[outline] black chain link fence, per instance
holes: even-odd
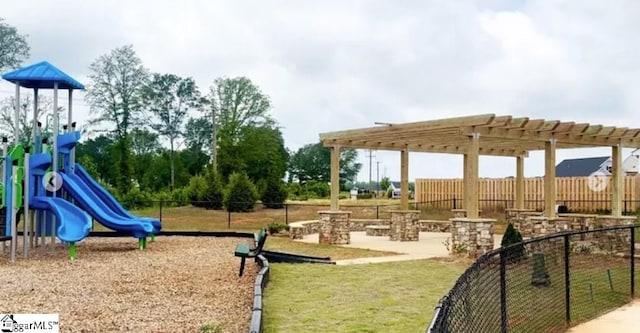
[[[640,226],[631,225],[584,231],[561,233],[533,239],[489,252],[478,259],[456,282],[454,286],[440,302],[427,333],[498,332],[564,332],[568,327],[590,319],[626,303],[636,296],[635,286],[640,280],[635,273],[635,235]]]

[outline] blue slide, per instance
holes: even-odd
[[[79,179],[83,181],[92,192],[117,215],[127,219],[135,219],[149,222],[154,226],[157,234],[161,229],[161,222],[157,219],[145,217],[139,217],[134,215],[129,212],[105,189],[95,180],[91,176],[81,165],[75,163],[74,169],[74,173]]]
[[[84,212],[69,202],[59,198],[36,196],[30,198],[29,204],[30,208],[52,212],[55,215],[57,223],[57,237],[64,242],[77,242],[87,237],[90,231],[92,224],[90,217]]]
[[[78,206],[88,212],[93,218],[106,227],[112,230],[126,232],[131,234],[138,239],[144,238],[155,233],[155,227],[148,221],[136,219],[124,218],[116,214],[99,198],[91,190],[77,175],[72,174],[60,173],[62,177],[62,184],[64,189],[75,202]]]

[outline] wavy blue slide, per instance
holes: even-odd
[[[75,168],[74,172],[76,176],[84,182],[100,200],[108,206],[116,215],[129,219],[135,219],[149,222],[154,226],[156,235],[161,229],[161,223],[158,219],[145,217],[139,217],[134,215],[129,212],[105,189],[95,180],[91,176],[82,166],[76,163],[74,167]]]
[[[77,242],[88,236],[92,225],[91,219],[86,213],[64,199],[49,197],[36,196],[30,198],[29,204],[30,208],[52,212],[55,216],[58,225],[56,234],[59,239],[65,242]]]
[[[141,239],[153,234],[155,230],[154,226],[148,221],[137,219],[124,218],[116,214],[101,200],[93,192],[77,175],[71,174],[61,173],[63,182],[62,183],[64,189],[75,201],[78,206],[88,212],[93,218],[106,227],[113,230],[126,232],[131,234],[136,238]]]

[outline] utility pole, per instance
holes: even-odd
[[[376,170],[377,178],[376,176],[377,181],[377,185],[376,187],[377,191],[379,191],[381,190],[380,185],[379,170],[379,166],[381,162],[380,161],[376,161]]]
[[[369,190],[371,190],[373,189],[372,182],[372,158],[376,156],[372,154],[372,149],[369,149],[369,156],[368,154],[369,162]]]
[[[212,102],[211,108],[212,114],[212,125],[211,152],[212,156],[211,157],[212,169],[213,167],[214,172],[217,172],[217,130],[216,113],[216,109],[215,104],[214,106]]]

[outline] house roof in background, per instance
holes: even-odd
[[[588,158],[568,159],[564,160],[556,166],[556,177],[575,177],[588,176],[599,169],[602,164],[611,157],[605,156],[601,157],[592,157]]]

